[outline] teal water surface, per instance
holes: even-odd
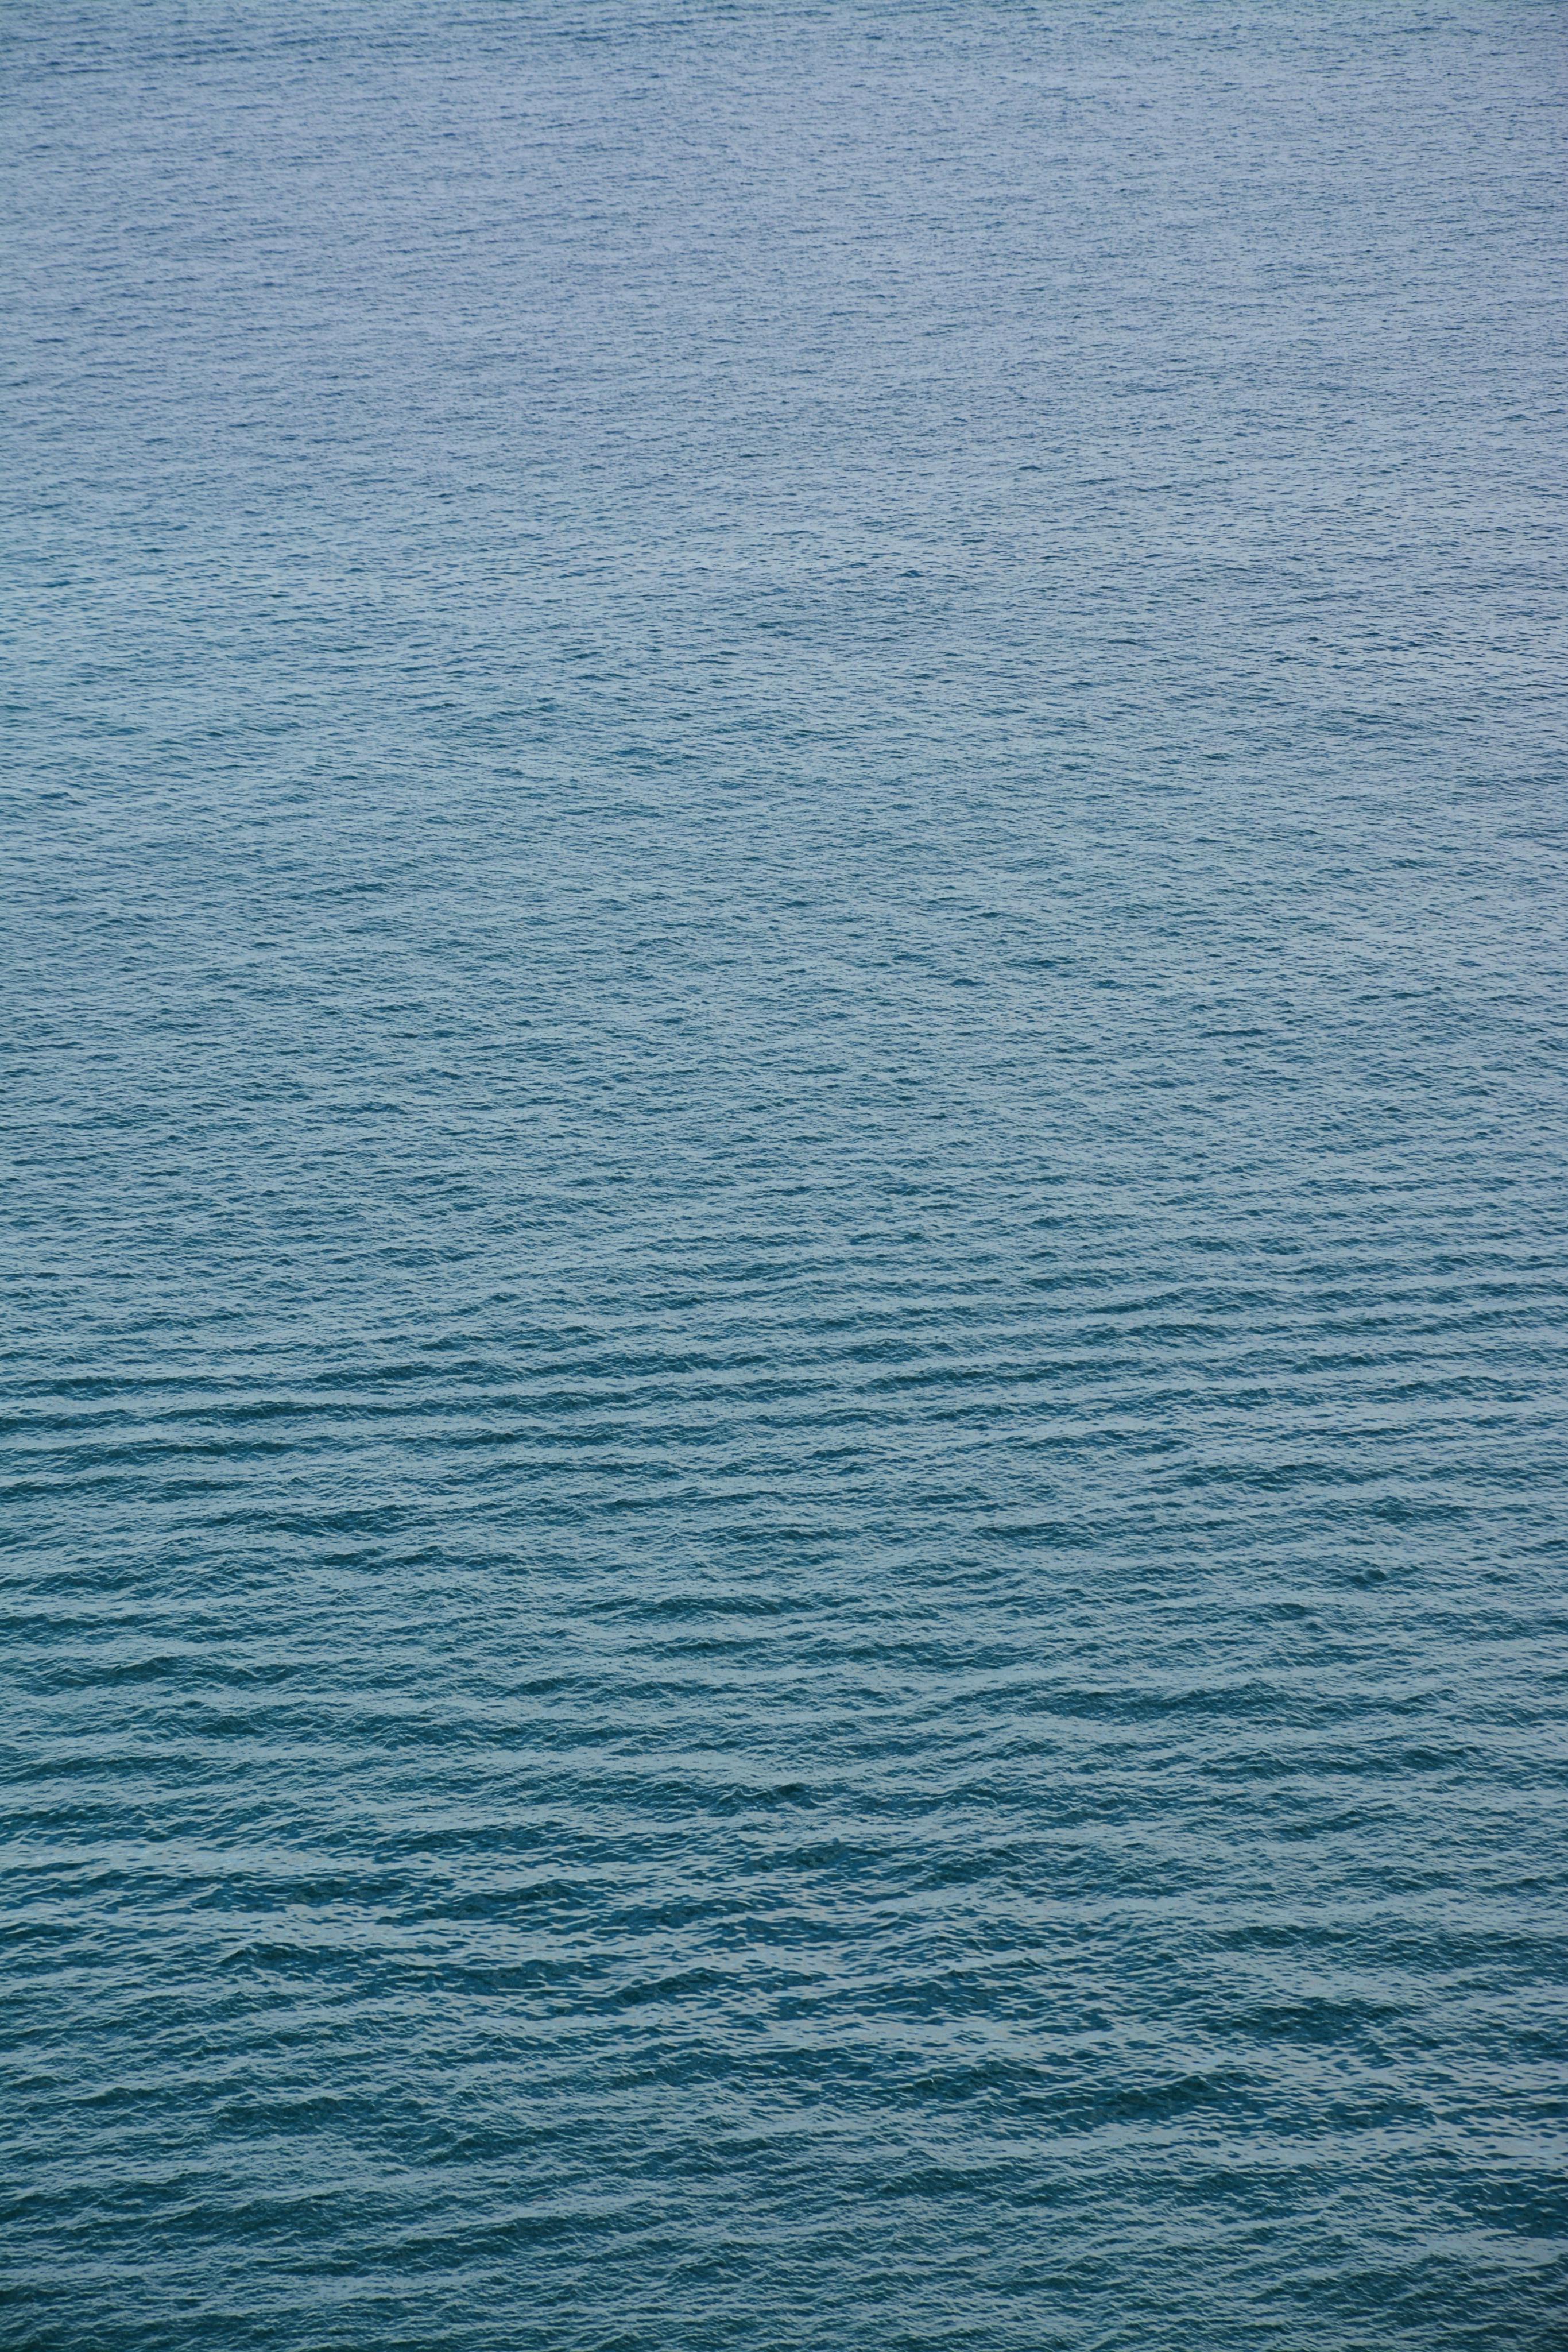
[[[5,1295],[0,2341],[81,2352],[1445,2352],[1568,2343],[1568,1536],[1563,14],[1550,4],[861,5],[643,0],[10,0],[0,18]]]

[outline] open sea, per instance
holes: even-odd
[[[1568,2345],[1568,24],[1554,0],[6,0],[0,19],[0,1134],[5,1238],[0,1475],[0,2346],[24,2352],[1539,2352]]]

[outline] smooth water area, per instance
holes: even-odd
[[[1568,2293],[1568,1374],[1564,18],[1555,5],[785,5],[537,0],[9,0],[0,21],[5,1296],[0,2338],[16,2347],[451,2352],[1220,2352],[1562,2345]]]

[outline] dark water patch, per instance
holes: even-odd
[[[4,1521],[0,2335],[44,2352],[248,2347],[1085,2352],[1289,2345],[1542,2351],[1563,2338],[1564,1426],[1562,184],[1563,47],[1547,6],[1009,9],[463,5],[223,11],[14,0],[0,28],[8,383],[0,530],[5,604]]]

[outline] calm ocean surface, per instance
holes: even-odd
[[[1349,2352],[1568,2343],[1568,19],[1550,5],[671,5],[656,0],[7,0],[0,27],[5,1293],[0,2342],[33,2352]]]

